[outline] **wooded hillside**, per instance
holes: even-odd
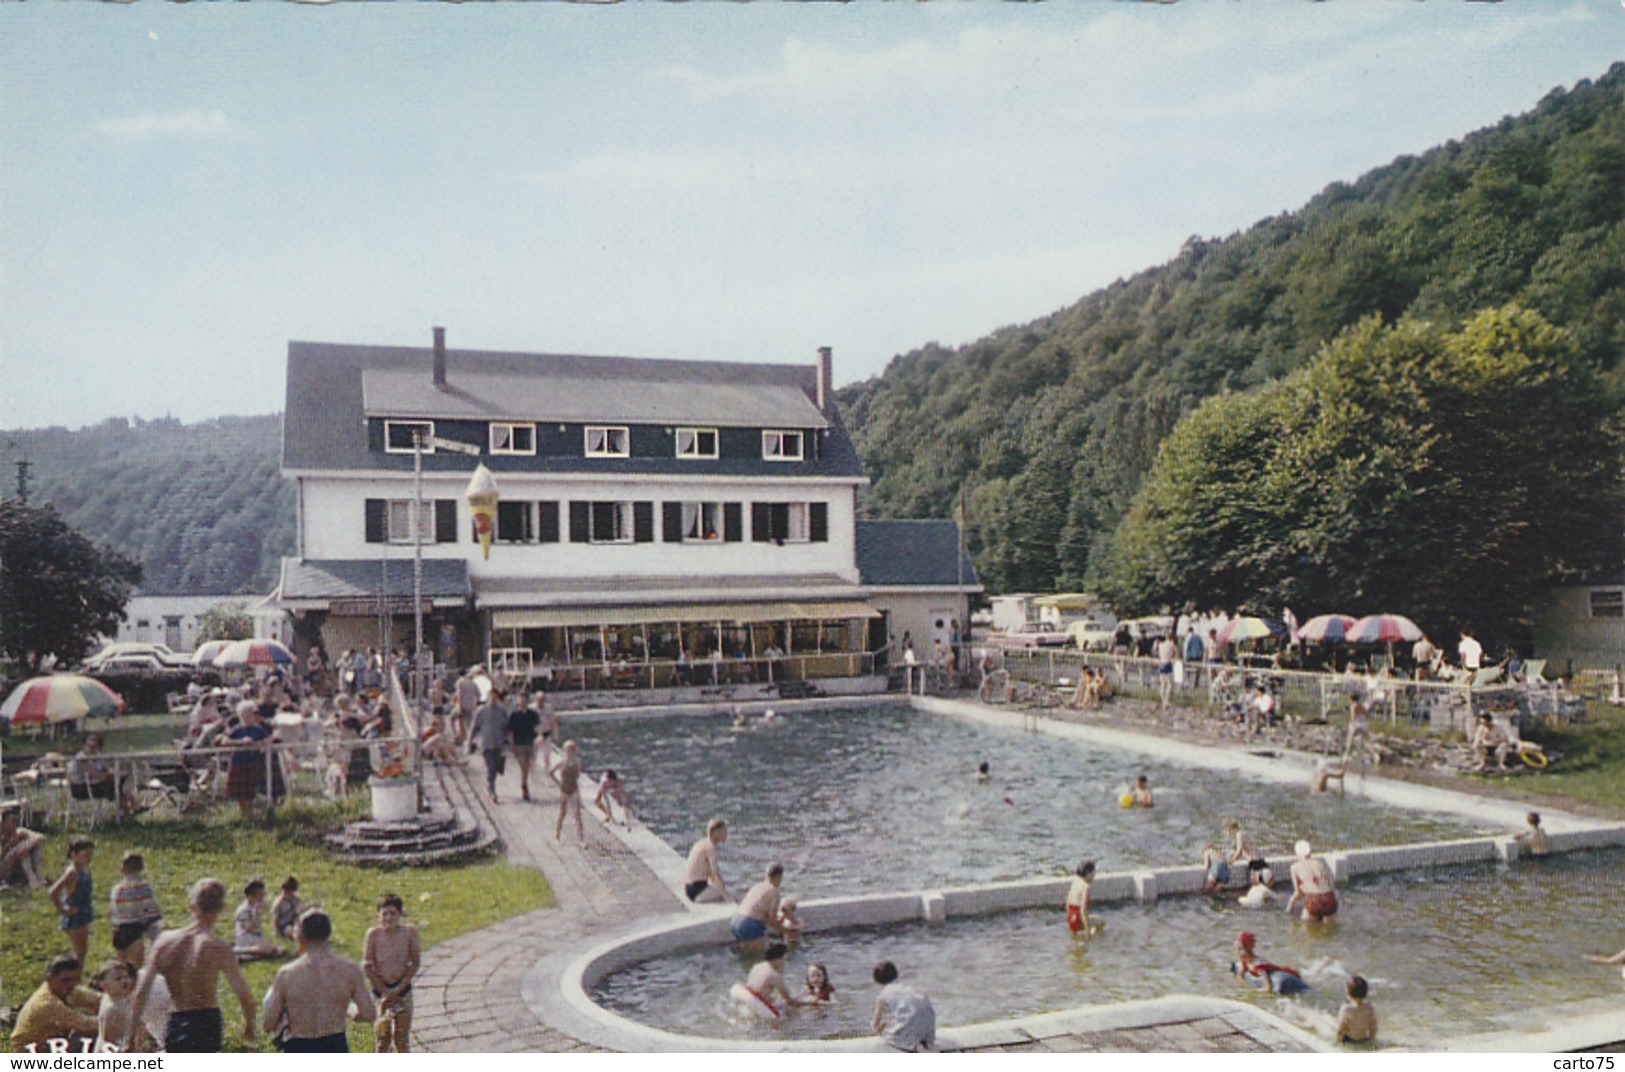
[[[862,507],[869,517],[953,516],[962,488],[967,503],[968,541],[982,579],[991,591],[1064,589],[1093,579],[1100,556],[1168,432],[1204,397],[1272,382],[1304,364],[1339,333],[1373,312],[1390,323],[1405,313],[1452,328],[1480,310],[1516,300],[1572,334],[1582,355],[1617,400],[1625,343],[1625,64],[1615,64],[1602,79],[1551,92],[1533,111],[1419,155],[1402,157],[1350,183],[1334,183],[1302,208],[1221,239],[1191,238],[1172,262],[1118,282],[1041,321],[1006,329],[954,351],[931,345],[894,358],[882,375],[838,393],[873,485]]]
[[[265,593],[274,583],[282,556],[293,552],[295,537],[294,485],[280,476],[281,420],[275,416],[229,417],[187,426],[171,418],[149,421],[114,418],[75,432],[60,427],[4,433],[15,445],[11,454],[31,461],[30,500],[53,502],[71,527],[138,560],[143,566],[142,592],[170,594]],[[15,494],[14,474],[4,473],[5,494]]]

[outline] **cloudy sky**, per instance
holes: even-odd
[[[681,4],[0,5],[0,427],[79,426],[111,416],[202,418],[280,410],[288,339],[428,345],[431,325],[446,325],[452,346],[747,361],[811,361],[818,345],[834,346],[838,383],[875,375],[893,355],[934,340],[951,347],[1054,310],[1111,280],[1168,259],[1189,234],[1222,235],[1301,204],[1323,186],[1530,108],[1552,87],[1598,75],[1625,56],[1625,9],[1618,0],[1183,3]]]

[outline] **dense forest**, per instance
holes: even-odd
[[[953,351],[932,344],[893,359],[883,374],[838,393],[872,483],[862,508],[869,517],[953,516],[964,495],[970,549],[989,591],[1051,590],[1099,581],[1107,549],[1166,436],[1205,398],[1268,384],[1305,365],[1341,332],[1373,314],[1390,324],[1405,315],[1453,329],[1481,310],[1516,302],[1567,331],[1584,362],[1617,400],[1625,344],[1625,64],[1615,64],[1602,79],[1552,91],[1533,111],[1416,156],[1404,156],[1349,183],[1334,183],[1303,207],[1224,238],[1190,238],[1173,261],[1113,284],[1042,320],[1003,330]]]
[[[230,417],[189,425],[169,418],[149,421],[114,418],[76,432],[59,427],[5,433],[12,455],[29,461],[28,489],[31,502],[51,502],[74,529],[139,561],[144,571],[140,591],[151,594],[265,593],[274,583],[282,556],[293,552],[295,537],[294,485],[280,476],[281,419],[275,416]],[[14,478],[6,480],[6,494],[16,493]]]

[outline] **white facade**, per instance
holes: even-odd
[[[243,604],[254,621],[254,637],[287,643],[291,635],[287,612],[279,609],[260,606],[265,597],[257,595],[206,595],[184,596],[143,595],[131,597],[116,636],[104,638],[108,642],[162,643],[180,654],[195,650],[202,618],[208,610],[218,605],[236,603]]]
[[[484,579],[611,579],[619,577],[688,578],[698,575],[782,577],[786,575],[837,576],[854,585],[859,581],[855,557],[855,483],[850,480],[824,479],[772,480],[760,478],[600,477],[569,475],[497,474],[503,502],[558,501],[561,513],[559,543],[515,543],[492,540],[488,559],[471,537],[472,518],[463,494],[469,477],[425,474],[423,500],[453,500],[456,505],[456,540],[422,545],[424,558],[464,559],[477,590]],[[366,499],[411,500],[415,491],[411,476],[374,475],[301,477],[302,556],[308,559],[412,558],[412,543],[367,543],[364,512]],[[655,505],[655,540],[644,543],[571,543],[566,514],[569,501],[652,501]],[[742,541],[664,543],[660,507],[667,502],[742,503],[744,530]],[[749,530],[753,503],[786,502],[821,502],[828,506],[827,540],[777,543],[753,541]],[[494,595],[481,601],[492,606]]]

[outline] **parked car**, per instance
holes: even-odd
[[[1088,651],[1110,651],[1114,643],[1115,631],[1095,621],[1079,621],[1071,624],[1066,635],[1078,649]]]
[[[190,655],[177,653],[163,644],[131,642],[109,643],[82,663],[83,671],[93,674],[104,667],[110,667],[127,670],[145,668],[160,670],[186,670],[196,667]]]

